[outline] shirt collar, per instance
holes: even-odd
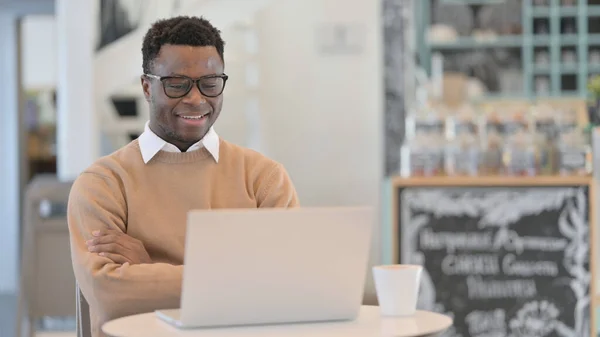
[[[167,142],[155,134],[149,127],[149,122],[146,122],[144,132],[139,136],[138,140],[142,156],[144,163],[147,163],[161,150],[169,152],[181,152],[177,147]],[[205,147],[217,163],[219,159],[219,138],[215,130],[211,127],[203,139],[192,145],[187,151],[188,152],[195,151]]]

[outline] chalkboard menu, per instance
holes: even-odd
[[[398,189],[399,261],[403,263],[419,264],[424,267],[419,297],[419,308],[446,314],[454,318],[454,326],[441,336],[448,337],[586,337],[591,335],[590,319],[591,309],[590,285],[589,190],[587,186],[571,187],[441,187],[437,188],[411,187]]]

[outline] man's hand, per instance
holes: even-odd
[[[153,263],[142,242],[126,234],[116,230],[100,230],[92,233],[95,238],[87,241],[88,249],[91,252],[97,253],[101,256],[106,257],[119,264],[129,263],[132,264]]]

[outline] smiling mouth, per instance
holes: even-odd
[[[184,118],[182,119],[193,120],[200,120],[205,117],[206,117],[211,113],[206,113],[201,115],[195,116],[185,116],[181,115],[178,117]]]

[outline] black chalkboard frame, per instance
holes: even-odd
[[[434,177],[392,178],[392,243],[393,263],[401,263],[401,245],[400,240],[402,231],[401,214],[401,194],[404,189],[413,187],[452,188],[497,188],[506,189],[540,187],[586,187],[589,233],[589,270],[591,277],[589,284],[590,304],[590,336],[597,336],[597,326],[595,309],[598,302],[598,297],[596,293],[596,230],[594,225],[596,221],[596,213],[595,182],[592,177],[584,176],[563,177],[555,176],[523,177],[506,177],[498,176],[496,177]]]

